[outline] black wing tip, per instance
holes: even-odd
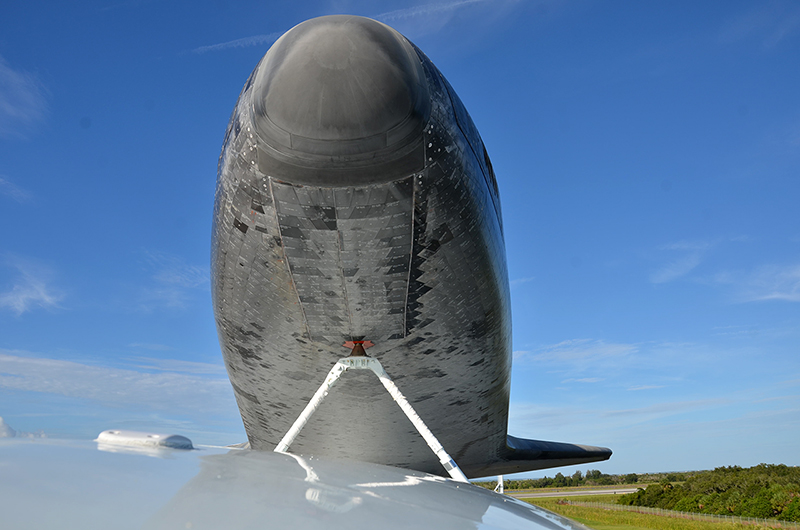
[[[508,474],[603,461],[607,460],[613,455],[610,448],[587,445],[548,441],[524,439],[508,435],[506,446],[501,452],[498,459],[483,466],[475,466],[464,471],[469,478],[475,478],[495,475]]]

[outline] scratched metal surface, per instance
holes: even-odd
[[[96,529],[139,530],[152,529],[233,530],[255,528],[348,529],[396,529],[419,528],[452,529],[559,529],[586,530],[582,525],[520,501],[478,487],[412,471],[359,462],[300,457],[269,452],[204,447],[194,450],[102,448],[92,442],[84,441],[0,439],[0,527],[17,530],[49,528],[91,530]]]
[[[376,344],[366,352],[379,359],[413,406],[469,477],[476,475],[505,451],[510,370],[510,305],[499,202],[494,175],[481,140],[463,105],[432,63],[398,33],[374,21],[353,17],[327,17],[300,24],[275,44],[249,78],[233,112],[220,159],[214,217],[212,266],[214,309],[223,354],[252,448],[272,449],[299,414],[337,359],[350,353],[341,345],[348,340],[369,340]],[[291,448],[292,452],[377,462],[440,474],[445,470],[372,373],[348,372],[330,394]],[[328,105],[392,109],[387,119],[350,118],[348,112],[328,114],[324,103],[302,116],[285,112],[273,118],[270,109],[281,108],[271,93],[309,98],[309,93]],[[288,73],[300,67],[325,89],[295,88]],[[339,95],[353,91],[349,78],[361,79],[362,93],[349,99]],[[402,88],[386,96],[386,77]],[[304,105],[301,98],[286,105]],[[328,51],[320,60],[318,47]]]

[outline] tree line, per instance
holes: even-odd
[[[663,478],[658,484],[651,484],[645,489],[640,488],[637,492],[621,496],[618,500],[619,504],[654,507],[688,512],[733,515],[745,517],[772,518],[791,521],[800,521],[800,468],[783,465],[762,464],[749,468],[743,468],[738,466],[720,467],[710,471],[693,472],[683,483],[677,484]]]
[[[504,481],[504,489],[509,490],[587,486],[599,486],[628,485],[643,482],[654,482],[667,478],[672,481],[685,480],[689,473],[658,473],[641,475],[634,473],[616,475],[603,473],[598,470],[589,470],[584,474],[579,470],[570,476],[566,476],[559,472],[552,478],[546,476],[538,479],[528,479],[508,480]],[[474,483],[492,490],[496,485],[497,481],[485,481]]]

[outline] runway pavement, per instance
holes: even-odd
[[[634,493],[639,488],[627,488],[611,489],[605,488],[603,489],[573,490],[551,491],[522,492],[518,493],[511,491],[506,491],[507,495],[517,498],[532,498],[555,497],[580,496],[596,495],[623,494]]]

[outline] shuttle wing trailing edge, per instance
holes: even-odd
[[[486,149],[467,111],[446,79],[420,50],[392,28],[367,18],[339,15],[313,19],[294,27],[274,43],[247,80],[232,114],[219,160],[212,244],[212,295],[221,347],[251,448],[271,451],[287,433],[338,360],[359,345],[362,353],[378,360],[424,423],[469,478],[608,459],[611,451],[603,448],[519,439],[507,435],[511,355],[511,314],[501,211],[496,179]],[[341,376],[292,443],[293,452],[366,461],[443,474],[443,467],[417,429],[373,374],[351,369]]]

